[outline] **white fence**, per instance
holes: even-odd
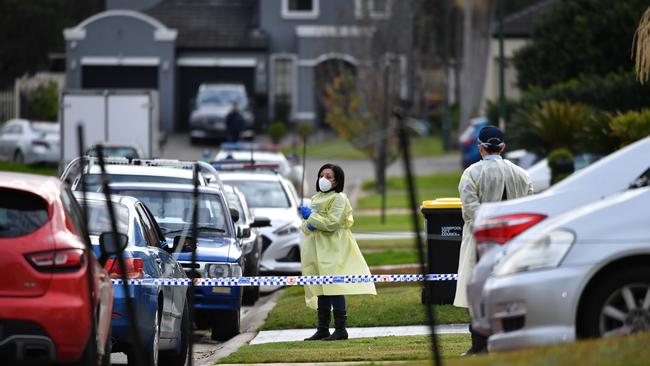
[[[6,90],[0,90],[0,125],[9,119],[18,117],[19,101],[14,88]]]

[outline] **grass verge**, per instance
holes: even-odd
[[[351,229],[354,232],[370,232],[393,231],[413,231],[413,227],[412,216],[408,215],[387,215],[385,224],[381,224],[381,216],[354,216],[354,224]],[[419,219],[423,220],[422,216],[418,215]]]
[[[416,244],[415,239],[383,239],[381,240],[357,240],[357,244],[362,251],[367,250],[373,250],[377,251],[384,250],[416,250]]]
[[[389,250],[377,252],[362,253],[368,266],[396,265],[405,264],[415,264],[419,262],[419,257],[416,250]]]
[[[27,165],[17,164],[6,162],[0,162],[0,171],[36,174],[40,175],[57,176],[58,174],[57,169],[55,168],[40,166],[31,166]]]
[[[243,346],[236,352],[225,358],[218,360],[219,364],[230,363],[272,363],[295,362],[340,362],[371,361],[408,360],[426,360],[431,358],[431,344],[429,336],[390,336],[382,337],[350,339],[346,341],[328,342],[323,341],[309,342],[285,342]],[[468,348],[471,342],[469,335],[442,335],[439,339],[443,357],[452,357],[457,356]]]
[[[348,327],[356,327],[419,325],[426,325],[426,316],[421,300],[421,287],[416,285],[400,284],[377,284],[377,296],[364,295],[360,296],[346,296],[348,312]],[[262,330],[283,329],[296,329],[313,328],[316,324],[316,311],[305,306],[303,287],[293,286],[286,289],[269,315]],[[437,324],[445,324],[470,322],[466,310],[448,305],[436,306]]]
[[[314,158],[341,159],[368,159],[368,156],[363,152],[357,149],[349,142],[340,138],[334,138],[318,143],[310,143],[307,147],[307,156]],[[438,156],[443,154],[442,142],[440,137],[434,136],[411,139],[412,153],[414,157]],[[293,153],[293,147],[287,147],[282,150],[285,155],[289,155]],[[302,147],[298,146],[298,152],[300,155]]]

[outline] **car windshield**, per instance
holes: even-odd
[[[241,90],[235,89],[208,89],[200,92],[197,98],[197,104],[200,105],[221,105],[219,106],[227,105],[229,106],[233,101],[237,101],[240,108],[246,108],[248,101],[246,96]]]
[[[90,201],[82,206],[87,210],[88,220],[88,228],[89,234],[98,236],[103,233],[112,231],[111,223],[106,203],[105,201]],[[113,203],[114,210],[116,218],[117,232],[128,235],[128,229],[129,211],[127,207],[121,204]]]
[[[163,232],[167,234],[189,229],[192,223],[193,203],[193,192],[160,191],[144,190],[119,190],[115,193],[122,195],[135,197],[145,203],[156,219]],[[203,229],[199,232],[199,236],[209,236],[229,234],[225,212],[222,202],[217,194],[200,194],[198,199],[199,203],[198,216],[198,227]]]
[[[129,147],[103,147],[103,153],[105,157],[114,157],[135,158],[141,158],[135,148]],[[97,149],[93,148],[87,151],[86,155],[93,157],[97,157]]]
[[[228,183],[237,187],[245,195],[249,207],[254,208],[290,208],[290,203],[289,198],[282,185],[279,181],[228,181]]]
[[[108,174],[109,183],[158,183],[181,184],[190,184],[192,183],[191,179],[177,177],[161,176],[133,175],[121,174]],[[85,174],[83,178],[85,182],[87,191],[94,192],[98,191],[101,184],[100,174]],[[75,190],[78,191],[82,190],[81,181],[75,185]]]

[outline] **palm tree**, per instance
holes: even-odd
[[[640,20],[639,24],[634,36],[632,49],[633,47],[633,56],[635,60],[635,70],[638,78],[641,83],[647,81],[650,76],[650,6],[644,13]]]

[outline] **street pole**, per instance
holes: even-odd
[[[504,46],[504,0],[497,0],[498,26],[499,48],[499,127],[502,131],[505,130],[506,116],[505,91],[505,69]]]
[[[385,225],[386,201],[386,173],[387,151],[387,132],[390,112],[391,108],[390,103],[390,55],[385,53],[384,68],[384,113],[382,122],[380,146],[379,167],[379,176],[378,178],[380,186],[381,200],[381,224]]]
[[[444,9],[443,22],[443,56],[444,82],[444,105],[442,125],[443,139],[443,147],[445,152],[449,151],[451,147],[450,134],[451,127],[450,90],[450,73],[449,56],[450,52],[449,47],[449,32],[450,34],[449,25],[449,21],[451,5],[449,0],[443,0]]]

